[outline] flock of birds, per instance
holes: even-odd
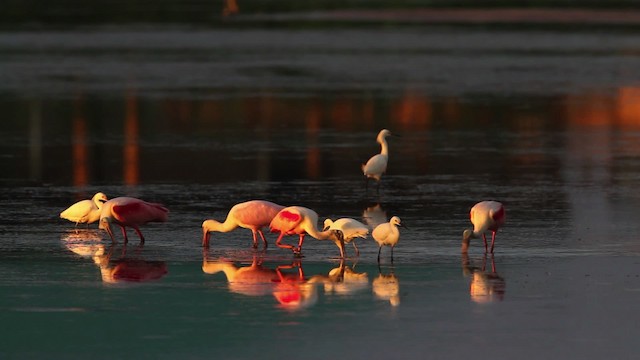
[[[295,256],[300,256],[304,239],[307,234],[319,240],[331,240],[339,247],[341,259],[346,257],[345,244],[352,243],[357,257],[359,252],[354,240],[358,238],[366,239],[371,231],[371,235],[378,245],[379,249],[377,258],[379,263],[382,247],[387,246],[391,247],[391,259],[393,263],[393,249],[399,243],[401,220],[398,216],[393,216],[389,221],[378,224],[371,228],[357,220],[350,218],[341,218],[336,220],[326,219],[322,229],[318,228],[318,214],[309,208],[298,206],[286,207],[266,200],[252,200],[233,205],[223,223],[213,219],[205,220],[202,224],[203,237],[202,246],[209,247],[211,232],[229,232],[239,227],[251,230],[253,235],[253,247],[258,248],[258,235],[266,250],[268,245],[262,229],[268,226],[272,232],[280,233],[275,243],[278,247],[291,250]],[[114,243],[116,242],[112,227],[113,223],[120,227],[126,244],[128,240],[126,227],[134,228],[142,244],[146,241],[139,227],[150,222],[167,222],[169,210],[161,204],[148,202],[134,197],[117,197],[109,200],[104,193],[99,192],[95,194],[91,200],[81,200],[60,213],[60,217],[76,223],[90,224],[99,221],[99,228],[106,231]],[[503,205],[496,201],[481,201],[473,206],[470,211],[470,218],[473,228],[464,230],[461,251],[466,254],[471,239],[482,237],[484,241],[485,253],[494,251],[496,233],[505,221],[505,210]],[[387,168],[388,160],[388,145],[386,139],[392,133],[384,128],[378,134],[377,141],[381,146],[381,152],[371,157],[362,167],[367,189],[370,178],[375,180],[379,192],[380,181]],[[283,236],[299,235],[297,246],[282,243]],[[492,233],[491,245],[489,250],[486,235],[487,231]]]

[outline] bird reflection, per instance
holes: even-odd
[[[383,274],[381,268],[379,268],[379,274],[377,278],[373,280],[372,285],[374,296],[378,299],[388,301],[391,305],[395,307],[400,305],[400,290],[399,281],[397,277],[394,273],[393,268],[389,274]]]
[[[487,255],[483,255],[483,260],[482,267],[473,266],[470,261],[468,254],[464,253],[462,256],[462,261],[463,275],[466,277],[471,277],[470,290],[470,296],[471,300],[477,303],[487,303],[501,301],[504,299],[506,283],[504,279],[497,272],[493,255],[490,255],[491,267],[491,272],[486,270],[487,260]]]
[[[369,286],[368,274],[365,272],[355,272],[355,266],[346,266],[344,259],[342,259],[339,266],[330,270],[327,275],[314,275],[309,280],[310,283],[323,284],[325,294],[346,295],[350,295],[365,289]]]
[[[159,279],[168,273],[165,261],[148,261],[138,257],[127,257],[127,249],[126,245],[123,247],[119,259],[112,260],[115,248],[115,244],[112,243],[108,248],[100,243],[101,239],[100,232],[95,230],[75,230],[63,235],[62,240],[66,248],[78,255],[85,258],[91,258],[94,263],[100,270],[102,281],[106,283],[133,282],[144,282]]]
[[[227,279],[230,291],[236,293],[248,296],[264,296],[273,295],[281,306],[288,309],[301,309],[315,304],[317,300],[317,293],[314,285],[306,281],[300,260],[293,260],[291,264],[282,265],[272,268],[263,265],[264,258],[254,253],[250,266],[236,266],[232,261],[225,259],[219,259],[215,260],[209,259],[208,250],[203,250],[202,272],[209,274],[224,273]]]
[[[388,222],[386,211],[383,209],[379,203],[373,205],[366,208],[363,212],[362,217],[364,221],[371,229],[375,229],[380,224]]]
[[[159,279],[168,273],[165,261],[148,261],[138,257],[130,258],[126,258],[126,244],[123,248],[121,257],[115,260],[111,259],[114,252],[115,244],[111,244],[106,251],[103,245],[93,256],[94,263],[99,267],[103,282],[108,283],[133,282],[145,282]],[[142,249],[141,245],[138,249]]]

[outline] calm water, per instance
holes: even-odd
[[[640,299],[638,223],[640,164],[640,34],[635,31],[522,30],[442,27],[272,29],[102,28],[63,31],[7,31],[0,34],[0,106],[3,116],[0,137],[0,269],[2,358],[235,358],[299,356],[322,359],[334,356],[366,358],[637,358],[635,317]],[[272,233],[267,252],[251,251],[249,230],[212,235],[212,248],[202,253],[200,225],[205,218],[223,219],[232,204],[251,199],[267,199],[286,205],[302,205],[316,210],[321,217],[400,216],[405,224],[392,266],[385,248],[380,268],[376,262],[377,245],[370,239],[358,242],[361,254],[341,264],[334,244],[307,238],[302,260],[274,246]],[[129,195],[165,204],[170,210],[170,222],[142,227],[148,243],[139,248],[134,233],[128,246],[113,245],[95,224],[77,228],[57,217],[61,210],[99,190],[111,197]],[[468,208],[481,199],[500,199],[507,207],[507,226],[498,234],[495,257],[485,259],[476,240],[467,259],[459,253],[462,230],[468,225]],[[400,136],[390,138],[390,164],[379,194],[365,191],[359,165],[379,150],[374,137],[383,127]],[[254,282],[238,283],[233,277],[254,262]]]

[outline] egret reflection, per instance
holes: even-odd
[[[388,274],[384,274],[381,268],[379,268],[379,276],[372,281],[372,287],[374,296],[378,299],[386,301],[389,301],[390,305],[395,307],[400,305],[400,287],[398,277],[394,273],[393,268]]]
[[[362,217],[365,223],[372,229],[383,223],[388,222],[387,213],[382,207],[380,203],[376,203],[376,204],[366,207],[363,212]]]
[[[506,285],[504,278],[499,275],[496,270],[495,263],[493,255],[490,255],[491,272],[486,270],[487,260],[487,254],[483,256],[482,267],[473,266],[470,261],[468,254],[464,253],[462,256],[462,261],[463,275],[466,277],[471,277],[470,290],[469,290],[471,300],[477,303],[489,303],[503,300],[505,295]]]
[[[309,280],[310,283],[316,283],[324,285],[324,293],[328,295],[351,295],[361,291],[369,287],[369,280],[367,272],[358,272],[355,270],[355,266],[346,266],[343,258],[339,266],[330,270],[327,275],[318,275],[312,276]]]

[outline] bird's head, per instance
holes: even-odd
[[[392,134],[389,130],[385,129],[382,129],[379,133],[377,137],[377,142],[381,142],[384,141],[387,136],[391,136]]]
[[[475,237],[475,235],[472,229],[465,229],[463,233],[462,247],[461,249],[462,253],[466,253],[468,250],[469,244],[471,239]]]
[[[99,229],[107,230],[110,229],[111,217],[107,216],[103,217],[101,217],[99,221]]]
[[[401,221],[401,219],[397,216],[393,216],[390,220],[391,225],[402,226]]]
[[[210,232],[213,231],[217,231],[219,226],[219,222],[215,220],[209,219],[205,220],[202,224],[202,229],[203,233],[202,246],[206,248],[209,244],[210,238]]]
[[[333,221],[329,218],[325,220],[323,224],[323,231],[327,231],[331,226],[332,224],[333,226]]]

